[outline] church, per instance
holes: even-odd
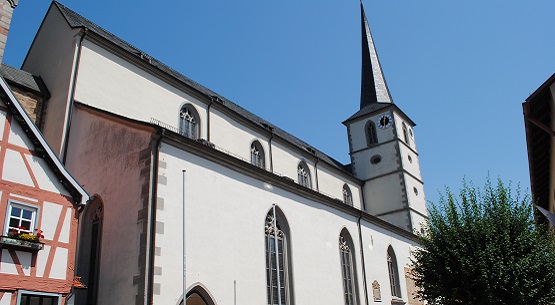
[[[361,1],[361,101],[352,101],[353,115],[343,120],[351,159],[351,164],[342,164],[311,145],[174,70],[55,0],[48,10],[20,69],[40,78],[49,92],[35,122],[53,151],[90,197],[79,219],[75,272],[86,286],[67,299],[67,304],[184,304],[192,305],[259,304],[285,305],[316,304],[423,304],[413,296],[416,288],[410,274],[410,252],[418,246],[417,235],[427,216],[426,203],[415,140],[414,122],[392,101]]]

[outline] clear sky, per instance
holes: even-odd
[[[530,188],[522,108],[521,103],[555,72],[555,42],[553,20],[555,0],[516,1],[484,0],[453,1],[437,0],[420,1],[410,0],[363,0],[384,73],[394,101],[417,125],[414,130],[427,199],[435,202],[446,185],[457,191],[464,176],[480,185],[488,174]],[[98,1],[62,0],[63,4],[169,66],[305,141],[343,163],[350,163],[346,129],[341,123],[358,110],[360,94],[360,14],[358,1],[303,0],[289,1],[264,0],[144,1],[138,0]],[[3,62],[19,68],[50,4],[47,0],[21,0],[15,11]]]

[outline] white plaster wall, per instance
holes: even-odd
[[[50,278],[60,279],[65,280],[67,277],[67,271],[68,253],[68,249],[66,248],[60,247],[56,247],[54,257],[50,274]]]
[[[2,253],[0,263],[0,273],[14,274],[16,275],[18,274],[16,266],[8,250],[9,249],[2,249]]]
[[[10,149],[6,149],[3,171],[2,172],[2,179],[21,184],[29,186],[34,187],[32,179],[27,170],[21,170],[27,168],[24,162],[23,157],[19,152]]]
[[[43,231],[44,239],[49,240],[53,240],[56,229],[62,208],[62,206],[58,204],[47,202],[45,200],[43,207],[41,221]]]
[[[399,172],[373,180],[367,181],[364,186],[364,193],[366,197],[366,204],[369,213],[374,215],[403,208],[403,199],[401,190],[402,188],[402,181]]]
[[[78,29],[72,30],[63,17],[56,8],[52,6],[42,24],[29,51],[26,59],[21,68],[35,75],[40,75],[45,84],[48,88],[51,96],[48,102],[48,115],[45,117],[43,134],[45,138],[54,151],[59,155],[62,137],[61,132],[64,128],[65,122],[66,109],[68,98],[72,68],[74,59],[75,43],[81,37],[75,36],[78,32]]]
[[[389,173],[390,173],[399,169],[397,149],[396,148],[397,143],[393,142],[389,142],[384,144],[358,152],[352,155],[352,159],[356,175],[359,179],[366,180]],[[378,155],[381,157],[381,161],[376,164],[372,164],[371,161],[372,157]]]
[[[37,181],[38,185],[41,189],[50,191],[55,193],[59,193],[65,195],[70,196],[69,192],[65,188],[59,181],[59,180],[54,174],[43,159],[35,156],[27,155],[25,156],[27,161]]]
[[[416,152],[416,145],[414,137],[414,130],[411,137],[411,133],[412,127],[411,125],[405,118],[398,113],[393,111],[394,123],[397,130],[397,135],[400,140],[404,142],[404,136],[402,127],[403,121],[406,125],[407,129],[407,133],[409,141],[408,143],[410,147],[414,149]]]
[[[274,202],[283,212],[290,228],[290,251],[292,262],[292,278],[294,285],[294,304],[340,304],[344,301],[338,244],[339,234],[344,227],[348,230],[354,242],[353,252],[356,259],[359,297],[363,301],[361,258],[358,243],[356,217],[345,214],[327,206],[309,200],[250,177],[245,176],[234,171],[163,143],[159,159],[167,164],[159,173],[167,178],[167,184],[158,184],[158,197],[163,198],[164,204],[163,210],[157,210],[157,220],[159,227],[163,226],[164,230],[156,234],[156,247],[160,247],[161,255],[155,258],[155,266],[161,268],[159,274],[155,276],[154,282],[160,285],[160,294],[155,296],[155,304],[175,304],[181,295],[182,271],[180,264],[182,260],[182,216],[183,190],[182,169],[186,169],[185,190],[187,249],[187,287],[199,281],[209,290],[219,304],[232,304],[234,299],[233,284],[237,283],[237,304],[261,304],[266,302],[265,256],[264,249],[264,223],[266,215]],[[407,242],[388,232],[379,232],[379,228],[372,228],[373,239],[381,240],[382,244],[399,243],[399,257],[409,256]],[[385,251],[367,260],[367,268],[382,277],[387,276],[387,264],[382,269],[374,266],[376,262],[386,262]],[[407,262],[400,261],[400,267]]]
[[[422,179],[419,163],[419,161],[418,154],[413,151],[412,150],[402,143],[400,143],[401,160],[403,168],[413,175],[419,179]],[[409,160],[409,156],[411,157],[412,161]]]
[[[375,124],[378,143],[382,143],[393,139],[396,137],[394,128],[391,125],[388,129],[383,129],[379,128],[377,123],[380,116],[383,114],[387,113],[391,115],[391,111],[386,110],[381,112],[376,113],[370,116],[361,118],[349,123],[348,127],[351,137],[351,150],[354,152],[368,147],[368,144],[366,136],[366,125],[369,120]]]
[[[12,294],[11,292],[4,292],[4,293],[0,299],[0,305],[9,305],[11,304],[11,300]]]
[[[353,206],[359,209],[362,209],[360,186],[351,182],[350,180],[345,179],[341,179],[342,177],[337,174],[324,163],[319,161],[318,166],[318,176],[319,190],[320,192],[329,196],[343,201],[343,187],[346,183],[351,191],[353,202]]]
[[[152,118],[159,120],[176,128],[179,126],[179,114],[182,104],[192,104],[200,115],[201,138],[206,138],[206,104],[180,90],[147,72],[111,53],[89,41],[85,40],[83,44],[75,100],[88,105],[133,119],[145,122],[150,122]]]
[[[217,110],[215,106],[212,106],[210,115],[211,135],[210,141],[219,147],[221,147],[242,159],[250,163],[250,149],[253,141],[258,140],[264,149],[266,170],[269,170],[270,168],[268,137],[232,119],[220,111]]]
[[[387,260],[387,250],[390,245],[394,249],[397,261],[402,298],[406,303],[408,300],[406,284],[404,273],[404,267],[410,266],[410,252],[416,248],[417,244],[407,239],[392,234],[382,228],[363,221],[363,226],[361,227],[365,259],[368,288],[369,304],[380,304],[373,302],[372,283],[375,279],[379,282],[381,290],[382,304],[391,304],[391,294],[388,269]]]
[[[310,174],[312,189],[316,189],[314,162],[315,158],[311,158],[306,155],[298,153],[292,149],[288,145],[277,139],[275,139],[272,143],[273,165],[274,173],[288,177],[298,183],[298,176],[297,169],[301,160],[305,162],[310,172]]]

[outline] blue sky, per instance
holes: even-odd
[[[555,71],[555,42],[552,23],[555,1],[541,0],[528,1],[474,0],[462,1],[364,0],[365,8],[384,73],[394,101],[417,125],[414,129],[427,198],[436,203],[439,191],[448,186],[457,191],[464,176],[480,186],[488,174],[529,187],[528,165],[521,103]],[[153,1],[63,0],[63,4],[183,74],[229,99],[307,142],[343,163],[349,162],[346,128],[340,123],[358,110],[360,90],[360,14],[358,1],[303,0],[299,1],[235,0],[185,1],[181,0]],[[21,0],[15,10],[3,63],[19,67],[50,4],[47,0]]]

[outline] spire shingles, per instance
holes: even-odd
[[[360,109],[375,103],[393,103],[389,90],[385,81],[373,40],[363,6],[362,1],[360,2],[361,8],[362,42],[362,59],[361,92]]]

